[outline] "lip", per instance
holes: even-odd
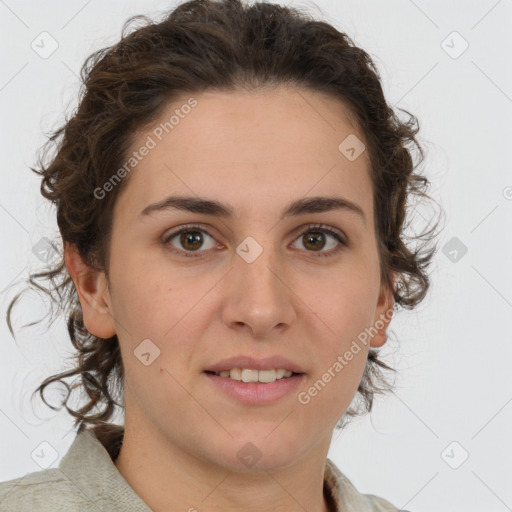
[[[215,388],[222,391],[229,396],[245,404],[252,405],[259,405],[273,403],[287,395],[292,394],[301,384],[306,378],[306,374],[297,374],[287,378],[283,378],[271,383],[246,383],[226,377],[221,377],[213,374],[203,373],[203,374]]]
[[[234,368],[263,370],[272,369],[283,369],[291,371],[294,373],[304,374],[305,370],[299,365],[282,356],[272,356],[264,358],[257,358],[246,355],[241,355],[222,360],[208,367],[203,371],[217,372],[229,370]],[[263,385],[267,386],[270,384],[265,384]]]

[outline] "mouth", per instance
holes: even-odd
[[[212,370],[208,370],[203,373],[244,383],[249,383],[270,384],[280,380],[287,379],[304,374],[300,372],[294,372],[290,370],[282,368],[274,369],[275,368],[261,370],[245,368],[233,368],[229,370],[224,370],[216,372]]]
[[[306,380],[305,368],[293,361],[283,356],[277,355],[261,358],[250,355],[238,355],[215,363],[204,369],[203,374],[207,378],[208,386],[212,386],[215,391],[225,396],[247,405],[261,405],[273,403],[286,396],[290,397]]]
[[[209,385],[215,391],[213,397],[223,396],[240,404],[254,406],[269,406],[286,397],[290,398],[299,391],[299,387],[303,385],[306,379],[306,374],[282,369],[261,370],[249,369],[235,369],[216,372],[209,370],[203,372]]]

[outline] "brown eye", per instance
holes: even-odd
[[[195,250],[199,249],[203,242],[202,240],[202,236],[199,231],[189,231],[180,233],[180,242],[182,246],[187,250]]]
[[[178,254],[188,256],[195,256],[197,255],[192,253],[198,253],[197,256],[201,256],[204,252],[215,247],[215,240],[203,229],[197,226],[186,226],[166,237],[163,243],[171,246],[172,251]],[[209,238],[211,241],[210,246],[205,248],[205,250],[200,250],[205,244],[205,239]],[[173,240],[177,240],[174,243]]]
[[[321,232],[308,232],[308,234],[303,235],[303,240],[304,246],[313,250],[320,250],[326,245],[325,238],[325,234]]]
[[[300,235],[298,239],[300,239],[307,252],[318,253],[317,256],[333,256],[344,248],[349,245],[341,234],[334,230],[320,225],[321,226],[308,226],[307,230]],[[335,242],[329,243],[329,238]],[[327,245],[327,250],[323,250]]]
[[[182,256],[191,257],[201,257],[211,249],[215,248],[216,243],[215,239],[199,226],[185,226],[166,237],[163,243],[171,248],[172,252]],[[321,225],[313,225],[308,227],[296,240],[300,240],[306,252],[312,253],[316,256],[333,256],[344,248],[348,246],[344,236],[339,232]],[[206,237],[211,240],[209,247],[204,247]],[[175,238],[178,242],[172,242]]]

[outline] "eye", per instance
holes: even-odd
[[[309,250],[306,252],[316,252],[318,256],[333,256],[339,252],[348,245],[343,235],[336,230],[318,224],[308,226],[297,239],[301,241],[305,247],[313,248],[313,250]],[[328,243],[325,240],[326,236],[334,240],[334,244],[332,241],[330,250],[322,251]]]
[[[342,233],[331,228],[316,224],[307,226],[306,228],[296,240],[301,240],[307,252],[318,253],[314,256],[332,256],[336,254],[348,245]],[[213,249],[216,245],[215,240],[209,233],[199,226],[195,225],[187,225],[172,233],[164,239],[163,243],[170,246],[171,252],[188,257],[200,257],[205,251],[198,250],[204,245],[205,236],[212,241],[206,250]],[[326,245],[330,245],[325,241],[326,236],[331,238],[331,248],[327,251],[323,251]],[[177,243],[182,247],[177,247],[172,241],[177,238]],[[311,251],[307,248],[313,248]]]
[[[205,230],[198,226],[188,225],[173,233],[164,240],[164,244],[168,244],[170,243],[172,251],[180,255],[184,255],[187,257],[196,257],[201,255],[192,254],[195,252],[205,252],[197,250],[204,244],[204,234],[214,242],[206,249],[209,249],[215,247],[215,241]],[[180,244],[182,249],[176,247],[171,241],[177,237],[177,243]]]

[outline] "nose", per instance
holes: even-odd
[[[229,328],[241,331],[247,330],[252,337],[261,339],[270,337],[277,328],[281,333],[291,326],[296,316],[294,302],[296,298],[287,280],[284,270],[270,250],[264,250],[253,262],[248,262],[237,254],[234,258],[233,266],[226,276],[225,289],[225,300],[222,315],[223,321]]]

